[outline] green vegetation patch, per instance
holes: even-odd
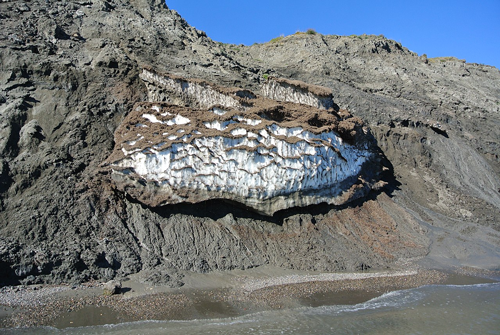
[[[352,34],[353,35],[348,35],[349,38],[364,39],[376,39],[381,38],[385,39],[385,36],[383,35],[372,35],[364,34],[360,35]]]
[[[455,58],[457,57],[435,57],[433,58],[428,58],[428,61],[431,63],[441,63],[453,61],[454,62],[458,62],[465,63],[466,61],[466,60]]]
[[[288,36],[299,35],[314,35],[319,34],[313,29],[308,29],[308,30],[304,32],[298,31],[292,35],[288,35],[287,38]],[[285,37],[284,35],[280,35],[279,37],[274,38],[269,41],[269,43],[276,43],[282,41]]]
[[[281,35],[278,37],[274,38],[269,41],[271,43],[276,43],[282,40],[283,40],[284,36],[285,35]]]
[[[308,30],[304,32],[300,31],[298,31],[293,35],[314,35],[319,34],[313,29],[308,29]]]

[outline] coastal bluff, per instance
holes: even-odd
[[[451,57],[435,59],[414,53],[400,43],[381,36],[344,36],[300,33],[248,46],[217,42],[191,25],[161,0],[122,0],[54,1],[0,1],[0,257],[0,285],[67,284],[121,280],[136,274],[142,283],[179,287],[192,274],[269,267],[301,271],[358,271],[384,269],[404,270],[413,266],[436,268],[471,266],[488,269],[500,267],[500,126],[500,70],[489,65],[468,63]]]

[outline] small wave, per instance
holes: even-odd
[[[360,312],[364,310],[375,310],[384,308],[393,309],[404,307],[406,307],[424,299],[436,291],[442,291],[448,289],[473,290],[493,290],[495,291],[500,289],[500,282],[494,283],[484,283],[465,285],[427,285],[416,288],[388,292],[367,301],[366,302],[353,305],[338,305],[324,306],[312,308],[308,308],[306,312],[308,314],[337,314],[355,312]]]
[[[425,315],[429,306],[438,306],[440,310],[444,311],[443,317],[447,317],[446,311],[471,309],[473,314],[479,310],[476,306],[494,306],[500,294],[500,283],[484,283],[467,285],[429,285],[411,289],[394,291],[389,292],[365,302],[353,305],[336,305],[316,307],[302,307],[291,309],[264,311],[257,312],[236,317],[192,320],[152,320],[128,322],[98,326],[58,329],[49,327],[18,329],[0,329],[7,334],[63,334],[67,335],[94,334],[163,334],[167,332],[173,334],[229,334],[234,331],[244,334],[253,334],[257,328],[262,335],[275,326],[299,334],[307,333],[310,328],[314,330],[320,329],[324,330],[332,325],[353,327],[363,331],[365,326],[356,324],[359,320],[358,315],[376,315],[380,312],[384,315],[396,315],[402,310],[421,310],[420,314],[414,315]],[[480,327],[486,327],[497,319],[492,319]],[[492,317],[483,313],[481,317]],[[367,318],[366,322],[377,319]]]
[[[426,293],[418,289],[408,289],[406,290],[402,290],[387,292],[378,297],[376,297],[365,302],[353,305],[335,305],[310,308],[307,311],[308,314],[337,314],[355,312],[359,312],[365,310],[374,310],[384,308],[396,308],[406,306],[422,299],[426,296]]]
[[[444,285],[445,287],[454,288],[471,289],[475,288],[482,289],[486,288],[487,289],[498,289],[500,286],[500,282],[495,282],[493,283],[480,283],[476,284],[458,285]],[[438,285],[434,285],[432,286],[436,286]]]
[[[217,328],[241,324],[253,323],[259,321],[251,315],[246,315],[246,316],[226,318],[212,319],[175,320],[144,320],[93,326],[77,327],[73,327],[62,329],[52,328],[45,333],[39,333],[42,334],[51,334],[55,333],[66,334],[96,334],[107,333],[114,334],[129,333],[136,329],[144,330],[147,329],[154,329],[158,330],[171,328],[172,327],[176,328],[191,327]],[[26,332],[26,334],[35,334],[32,332]],[[14,334],[22,334],[17,332]]]

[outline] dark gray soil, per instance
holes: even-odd
[[[500,71],[487,65],[470,64],[454,59],[430,59],[414,54],[398,43],[378,36],[347,37],[298,34],[269,43],[238,47],[214,42],[163,5],[161,0],[136,0],[44,1],[1,1],[0,5],[0,280],[1,284],[70,283],[96,279],[105,281],[144,270],[149,281],[181,286],[183,271],[205,271],[255,267],[265,264],[296,269],[330,271],[403,266],[417,260],[429,266],[465,265],[487,268],[500,268]],[[108,184],[98,168],[114,149],[113,133],[135,103],[147,100],[146,88],[138,76],[143,65],[184,77],[199,78],[225,86],[237,86],[257,92],[265,74],[332,88],[335,104],[367,122],[388,162],[388,187],[346,207],[321,205],[278,212],[272,218],[260,216],[230,203],[214,200],[196,205],[178,205],[153,209],[144,206]]]

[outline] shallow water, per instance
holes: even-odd
[[[391,292],[363,303],[351,305],[338,305],[300,308],[256,313],[239,317],[218,319],[183,321],[148,321],[125,323],[111,325],[58,329],[54,328],[0,329],[7,334],[189,334],[361,334],[498,334],[500,329],[500,283],[489,283],[469,285],[431,285],[418,288]]]

